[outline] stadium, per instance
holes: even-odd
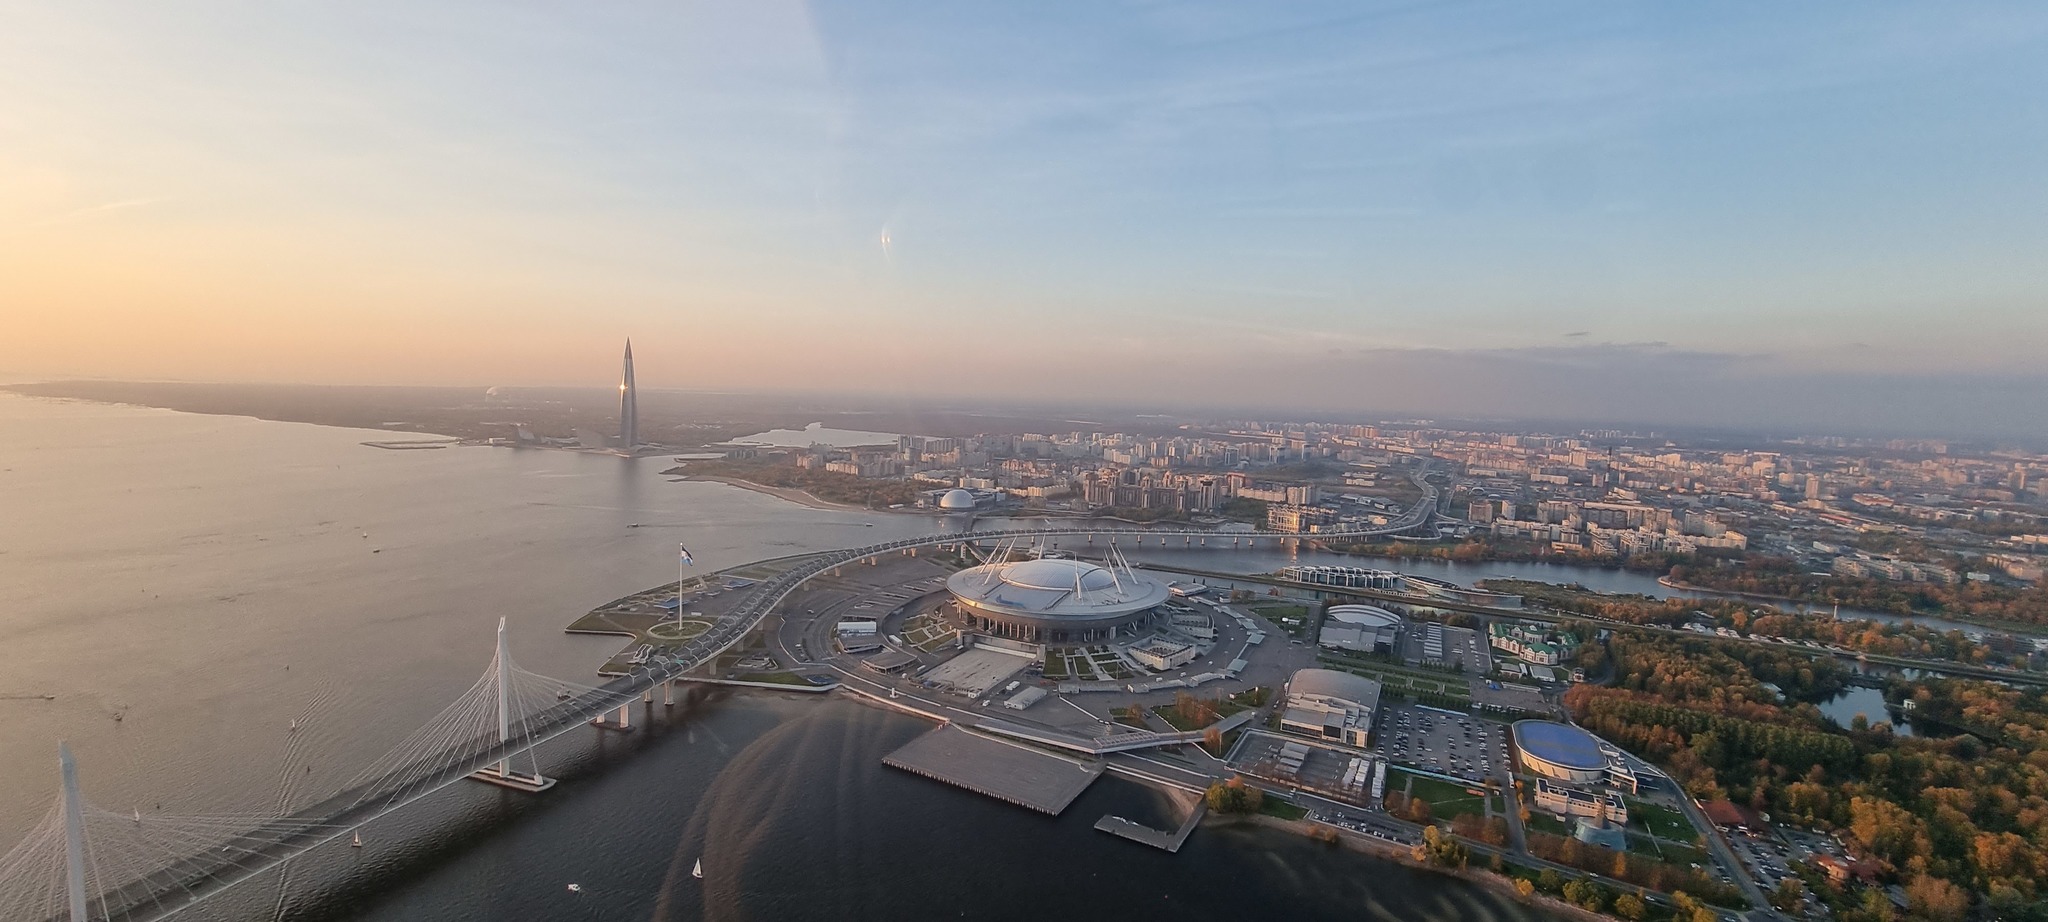
[[[1033,643],[1073,643],[1103,641],[1151,624],[1170,595],[1166,584],[1122,566],[1114,570],[1092,563],[1070,559],[1044,558],[1012,562],[990,563],[959,571],[948,578],[947,585],[969,630],[997,637]]]
[[[1513,735],[1525,772],[1572,784],[1595,784],[1608,779],[1608,760],[1597,737],[1577,727],[1551,721],[1522,720],[1512,724]]]

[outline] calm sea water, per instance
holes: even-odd
[[[382,450],[360,445],[377,433],[0,395],[0,850],[12,846],[55,802],[57,741],[72,741],[87,798],[108,810],[185,813],[265,812],[322,798],[472,684],[489,660],[496,619],[509,618],[515,659],[539,673],[585,680],[619,640],[562,635],[561,626],[596,603],[672,578],[675,543],[686,541],[702,568],[934,531],[934,519],[812,510],[720,484],[667,482],[663,460],[500,449]],[[1103,783],[1054,820],[884,768],[880,756],[926,729],[923,721],[841,702],[768,695],[694,701],[634,735],[570,734],[541,754],[562,785],[542,798],[459,784],[369,828],[364,850],[330,847],[189,914],[190,919],[583,919],[1266,918],[1530,919],[1530,911],[1487,890],[1263,830],[1202,830],[1174,857],[1089,830],[1101,814],[1158,812],[1155,793],[1120,781]],[[702,856],[704,881],[686,872]]]

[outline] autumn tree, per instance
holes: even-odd
[[[1934,922],[1961,922],[1969,911],[1970,898],[1968,893],[1945,880],[1932,876],[1922,875],[1912,879],[1905,885],[1909,911],[1916,917]]]

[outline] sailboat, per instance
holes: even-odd
[[[692,872],[693,878],[702,879],[703,871],[701,857],[695,861]]]

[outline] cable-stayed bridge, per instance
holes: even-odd
[[[1276,532],[1126,527],[1055,523],[1036,529],[990,529],[923,536],[801,557],[794,565],[752,587],[739,606],[715,619],[710,629],[629,673],[598,686],[580,685],[526,671],[510,658],[501,619],[496,652],[482,675],[450,705],[325,800],[279,816],[245,814],[176,816],[105,810],[84,799],[68,747],[59,750],[60,799],[45,819],[0,860],[0,920],[143,922],[162,920],[458,781],[471,779],[536,793],[554,784],[540,770],[534,747],[586,725],[627,727],[635,700],[651,703],[655,688],[670,702],[674,683],[737,644],[791,593],[812,578],[849,563],[919,547],[1059,538],[1105,539],[1105,543],[1194,542],[1341,538],[1403,534],[1426,526],[1435,512],[1438,490],[1417,474],[1424,496],[1403,516],[1385,525],[1301,535]]]

